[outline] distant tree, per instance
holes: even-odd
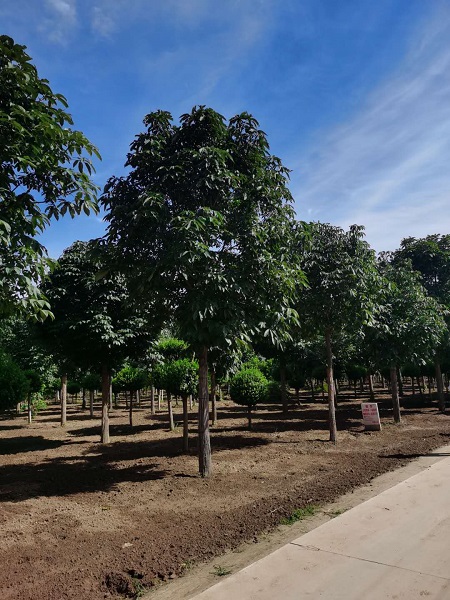
[[[43,384],[40,375],[35,371],[31,370],[23,371],[28,382],[28,386],[27,401],[28,423],[31,424],[32,420],[32,398],[33,394],[40,392]]]
[[[214,110],[201,106],[182,116],[180,125],[175,125],[169,112],[159,111],[147,115],[144,121],[147,130],[138,135],[132,144],[127,163],[131,170],[124,178],[110,178],[102,199],[108,223],[107,239],[116,249],[116,264],[128,277],[134,300],[154,305],[171,316],[180,333],[196,353],[199,361],[199,471],[203,477],[211,473],[211,454],[209,430],[208,350],[214,346],[222,347],[236,339],[246,339],[259,328],[275,339],[278,332],[265,325],[265,315],[276,313],[278,324],[292,314],[291,303],[297,269],[289,260],[288,252],[293,216],[290,193],[287,186],[288,172],[279,159],[270,154],[267,139],[254,118],[245,112],[232,118],[228,122]]]
[[[189,449],[188,408],[188,396],[196,393],[198,382],[198,362],[185,358],[166,363],[165,368],[165,375],[166,379],[165,384],[168,394],[181,395],[183,407],[183,448],[186,453]]]
[[[236,374],[231,380],[230,385],[230,390],[231,398],[235,403],[247,406],[248,426],[249,430],[252,430],[252,409],[259,403],[267,399],[268,393],[268,381],[264,375],[257,369],[243,369]]]
[[[298,307],[298,311],[302,319],[303,335],[313,337],[322,336],[325,342],[327,374],[330,440],[336,443],[337,437],[335,410],[335,395],[333,365],[333,344],[350,329],[354,330],[372,319],[374,311],[374,292],[377,287],[378,277],[374,252],[363,239],[364,227],[353,225],[347,232],[339,227],[321,223],[310,223],[307,236],[302,234],[301,241],[303,252],[301,267],[307,277],[308,287],[301,292]]]
[[[118,389],[130,392],[129,413],[129,422],[130,426],[133,426],[133,393],[136,393],[147,385],[148,381],[148,375],[144,370],[130,366],[125,366],[117,373],[113,379],[113,383]]]
[[[71,128],[73,121],[67,110],[67,101],[63,96],[52,91],[47,80],[40,78],[25,48],[6,35],[0,35],[0,42],[0,288],[0,317],[13,313],[21,313],[41,320],[51,314],[49,303],[38,287],[53,264],[44,247],[36,238],[47,226],[52,218],[57,219],[67,213],[72,217],[83,212],[97,211],[96,187],[89,178],[94,168],[90,159],[94,155],[100,158],[97,150],[82,133]]]
[[[97,390],[101,389],[101,380],[98,373],[88,373],[83,377],[82,382],[82,388],[89,391],[89,402],[90,416],[93,417],[94,415],[94,395]]]
[[[0,352],[0,410],[3,411],[14,408],[26,399],[29,388],[29,382],[24,371],[5,353]]]
[[[413,269],[421,274],[421,281],[427,292],[431,296],[448,309],[450,309],[450,234],[442,235],[437,234],[419,238],[409,237],[402,240],[400,249],[392,254],[393,265],[398,265],[410,260]],[[445,403],[441,363],[450,352],[450,341],[447,335],[435,350],[434,361],[435,376],[437,385],[439,407],[441,411],[445,412]],[[450,320],[448,313],[446,318],[448,326]]]
[[[378,365],[389,369],[395,422],[401,422],[398,386],[397,368],[405,363],[425,364],[434,354],[447,330],[442,308],[434,299],[429,296],[421,283],[419,274],[411,270],[411,266],[395,266],[386,264],[381,267],[384,281],[382,293],[378,295],[379,308],[376,319],[366,328],[365,339],[376,359]]]
[[[123,275],[105,271],[105,255],[109,250],[105,247],[98,249],[95,242],[76,242],[65,250],[44,288],[46,294],[50,300],[55,317],[54,321],[46,321],[42,326],[43,334],[52,348],[53,353],[64,365],[69,361],[82,369],[97,370],[102,376],[102,417],[101,440],[104,444],[109,442],[109,403],[111,370],[123,362],[125,358],[144,353],[151,338],[149,320],[145,314],[137,312],[131,304]]]

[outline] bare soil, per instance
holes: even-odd
[[[436,406],[416,407],[406,399],[402,425],[394,425],[387,396],[379,396],[383,428],[381,432],[363,432],[359,402],[350,397],[339,404],[337,419],[340,438],[336,447],[328,442],[327,405],[305,399],[300,407],[293,407],[289,418],[283,420],[279,407],[268,405],[254,413],[254,431],[248,432],[245,410],[228,402],[219,403],[219,424],[212,429],[214,475],[207,481],[198,477],[195,441],[195,412],[192,416],[192,451],[188,456],[182,454],[182,427],[170,433],[164,412],[151,418],[147,400],[134,413],[134,428],[129,428],[125,409],[111,411],[111,445],[99,445],[100,410],[93,421],[78,405],[69,405],[67,427],[60,428],[58,406],[43,411],[29,427],[24,416],[0,421],[0,593],[1,600],[91,600],[136,597],[145,589],[181,576],[191,565],[210,559],[246,541],[256,541],[296,509],[311,504],[321,506],[382,474],[450,442],[450,417],[439,413]],[[175,412],[181,421],[180,406]]]

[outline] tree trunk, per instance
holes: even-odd
[[[394,420],[397,424],[401,422],[401,417],[399,399],[398,385],[397,378],[397,370],[396,366],[391,366],[390,370],[391,390],[392,399],[394,416]]]
[[[84,387],[82,390],[82,409],[85,410],[86,408],[86,391]]]
[[[94,418],[94,392],[92,389],[89,393],[89,401],[90,417]]]
[[[314,383],[313,379],[311,378],[310,382],[311,386],[311,398],[312,402],[315,402],[315,398]]]
[[[101,443],[105,443],[105,444],[110,442],[109,427],[109,403],[110,381],[110,374],[107,366],[103,364],[102,369],[102,408],[101,431]]]
[[[298,406],[302,405],[301,404],[300,399],[300,390],[297,386],[297,388],[295,388],[296,396],[296,401]]]
[[[440,365],[438,357],[436,355],[435,360],[435,364],[436,382],[437,388],[438,404],[440,412],[445,412],[445,402],[443,382],[442,374]]]
[[[414,376],[411,377],[412,392],[412,396],[414,399],[415,393],[415,381]]]
[[[248,407],[247,415],[248,417],[248,429],[251,430],[252,430],[252,408],[250,404]]]
[[[189,423],[188,404],[188,400],[187,395],[182,395],[183,415],[183,449],[185,453],[189,453]]]
[[[140,390],[137,390],[136,393],[137,406],[140,408],[141,404],[141,399]]]
[[[211,451],[209,427],[209,405],[208,382],[208,366],[207,362],[208,352],[208,348],[204,345],[199,354],[199,387],[198,410],[198,428],[199,442],[198,446],[199,454],[199,472],[202,477],[208,477],[211,473]]]
[[[282,408],[282,412],[284,416],[288,415],[289,411],[286,386],[286,367],[284,363],[281,363],[280,368],[280,378],[281,394]]]
[[[162,411],[161,410],[161,405],[163,390],[159,390],[158,393],[158,412]]]
[[[399,395],[402,399],[404,394],[403,387],[403,382],[401,372],[399,368],[397,368],[397,376]]]
[[[112,377],[110,376],[109,395],[109,409],[112,410],[113,408],[113,398],[112,381]]]
[[[32,414],[31,397],[31,393],[28,393],[28,419],[27,417],[28,424],[31,424],[32,422]]]
[[[133,425],[133,391],[130,390],[129,409],[129,424],[131,428]]]
[[[151,414],[151,415],[155,415],[155,389],[153,385],[151,387],[150,396]]]
[[[67,421],[67,374],[63,374],[61,378],[61,391],[60,395],[61,409],[61,426],[65,426]]]
[[[327,360],[327,375],[328,395],[329,417],[329,423],[330,439],[335,445],[337,442],[337,431],[335,409],[334,387],[333,366],[333,362],[331,342],[331,332],[327,331],[325,336]]]
[[[369,389],[370,397],[371,401],[374,401],[375,399],[374,389],[373,380],[373,375],[371,374],[370,373],[368,377]]]
[[[211,389],[210,393],[211,409],[211,425],[215,425],[217,421],[217,414],[216,391],[216,374],[214,366],[211,370]]]
[[[191,393],[189,396],[189,409],[192,410],[193,406],[193,397]]]
[[[173,410],[171,394],[170,392],[167,392],[167,396],[168,412],[169,416],[170,430],[174,432],[175,427],[174,423]]]

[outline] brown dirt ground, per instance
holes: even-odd
[[[379,396],[383,428],[382,432],[363,432],[359,404],[350,398],[339,405],[338,414],[339,444],[335,447],[328,442],[327,405],[306,401],[293,409],[288,419],[282,419],[278,406],[267,406],[255,413],[253,432],[246,431],[245,411],[229,402],[220,403],[218,424],[212,431],[214,475],[208,481],[198,477],[194,434],[190,456],[181,454],[181,430],[168,432],[166,414],[150,417],[147,400],[135,412],[133,430],[128,425],[125,409],[111,411],[112,444],[102,447],[99,443],[99,409],[95,421],[77,406],[70,406],[67,428],[60,428],[57,406],[43,411],[29,427],[23,416],[0,422],[0,597],[4,600],[90,600],[135,597],[141,590],[181,575],[189,566],[218,555],[273,528],[297,508],[310,504],[321,505],[389,470],[398,468],[409,460],[450,442],[450,417],[438,413],[435,406],[403,408],[403,424],[394,426],[387,398]],[[196,418],[192,413],[192,429]]]

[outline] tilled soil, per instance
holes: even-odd
[[[166,414],[151,417],[146,401],[134,414],[135,427],[128,427],[126,410],[111,411],[111,445],[99,445],[99,417],[92,421],[78,406],[70,406],[67,428],[60,428],[57,406],[43,411],[29,427],[23,417],[0,421],[0,597],[4,600],[90,600],[135,597],[143,589],[179,576],[192,564],[215,556],[274,527],[297,508],[310,504],[321,505],[381,474],[450,441],[450,417],[440,414],[434,406],[423,408],[403,408],[403,424],[394,425],[388,402],[381,397],[382,432],[363,432],[359,403],[352,399],[341,403],[338,412],[339,441],[336,447],[328,442],[327,405],[307,402],[292,409],[289,419],[283,419],[277,406],[268,406],[255,412],[253,432],[247,431],[244,410],[226,402],[219,406],[219,424],[212,429],[214,475],[206,481],[198,477],[195,450],[195,416],[192,412],[192,454],[181,454],[181,428],[168,432]]]

